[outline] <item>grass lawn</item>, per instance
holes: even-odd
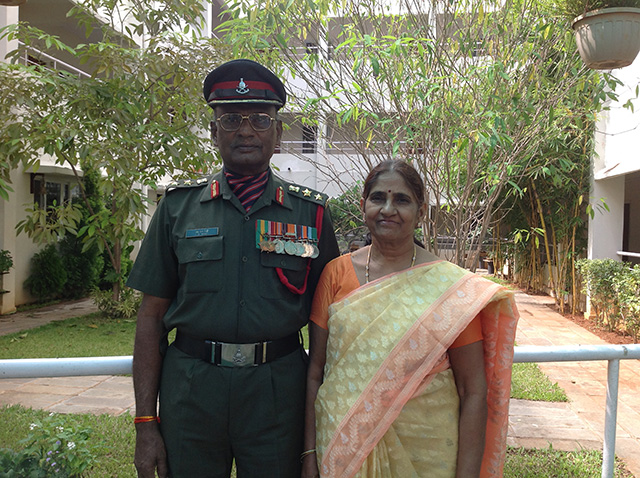
[[[49,358],[132,355],[135,329],[135,320],[112,320],[104,319],[98,312],[81,317],[54,322],[37,328],[0,337],[0,359],[19,358]]]
[[[108,320],[95,313],[90,315],[52,323],[32,330],[0,337],[0,358],[33,358],[132,355],[135,320]],[[105,415],[98,416],[77,414],[68,416],[80,425],[90,427],[99,447],[97,453],[98,461],[87,475],[88,478],[103,478],[108,477],[127,478],[136,476],[132,463],[135,438],[133,425],[129,416],[116,417]],[[504,476],[515,478],[563,478],[599,476],[602,459],[600,452],[587,451],[567,453],[551,449],[539,450],[528,450],[509,448]],[[536,364],[514,364],[512,391],[512,398],[549,401],[568,401],[564,391],[549,381]],[[13,448],[17,441],[27,436],[30,425],[34,419],[48,416],[46,412],[15,406],[0,408],[0,448]],[[629,478],[633,476],[619,466],[615,478]]]

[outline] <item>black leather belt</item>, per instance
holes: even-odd
[[[299,347],[300,343],[298,332],[277,340],[253,343],[237,344],[226,343],[200,339],[178,331],[174,344],[181,351],[191,356],[219,366],[238,367],[255,366],[272,361],[285,356],[295,351]]]

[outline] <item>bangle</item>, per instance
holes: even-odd
[[[315,448],[302,452],[304,453],[301,453],[300,457],[301,463],[306,456],[317,453]]]
[[[160,423],[160,418],[157,416],[137,416],[135,417],[134,418],[134,424],[150,422],[155,421],[159,423]]]

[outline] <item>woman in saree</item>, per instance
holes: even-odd
[[[416,170],[406,162],[393,160],[379,163],[365,179],[361,208],[372,238],[371,245],[335,259],[324,268],[313,302],[310,327],[310,362],[308,374],[305,425],[305,451],[302,455],[303,478],[409,478],[413,477],[446,478],[501,477],[505,454],[511,370],[517,315],[512,294],[502,287],[443,260],[416,244],[413,232],[427,211],[422,180]]]

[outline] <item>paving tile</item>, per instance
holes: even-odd
[[[69,397],[64,395],[35,394],[31,393],[15,392],[10,393],[6,392],[0,393],[0,405],[21,405],[27,408],[41,409],[45,409]]]

